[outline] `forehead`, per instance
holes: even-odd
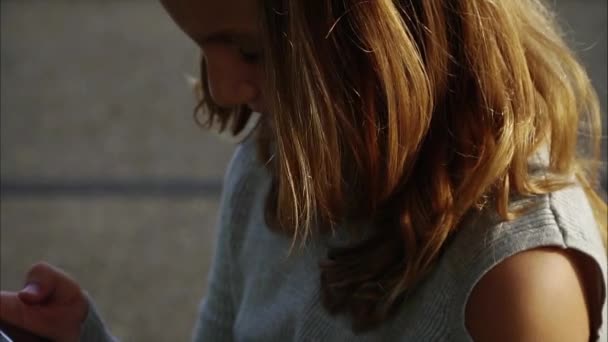
[[[206,35],[212,32],[222,30],[236,30],[251,31],[257,29],[257,14],[258,16],[257,0],[161,0],[161,2],[168,12],[180,27],[189,35]]]

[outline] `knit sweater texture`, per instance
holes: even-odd
[[[592,332],[601,341],[606,340],[606,254],[590,206],[582,189],[575,186],[534,198],[532,208],[516,220],[505,222],[495,213],[487,212],[467,221],[445,247],[433,269],[406,298],[394,317],[373,330],[363,333],[354,333],[347,315],[329,315],[321,304],[319,262],[327,256],[328,247],[343,239],[343,235],[312,239],[302,248],[291,249],[291,239],[270,231],[265,222],[263,209],[271,178],[263,164],[257,160],[254,138],[249,138],[238,146],[225,176],[214,259],[210,271],[207,295],[203,300],[193,337],[195,341],[471,341],[464,322],[466,301],[472,290],[481,277],[506,258],[523,251],[546,246],[574,249],[588,256],[597,266],[598,274],[592,286],[603,303],[601,311],[602,321],[598,330]],[[104,342],[113,340],[92,305],[83,327],[82,341]],[[512,202],[512,206],[529,205],[530,199]]]

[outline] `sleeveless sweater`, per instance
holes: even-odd
[[[591,333],[600,341],[606,340],[606,254],[593,214],[583,190],[575,186],[534,198],[533,206],[522,216],[514,220],[505,222],[492,212],[481,214],[467,221],[447,244],[432,270],[412,291],[400,306],[396,315],[373,330],[358,334],[352,331],[349,317],[342,315],[330,315],[321,304],[319,262],[327,256],[328,244],[335,241],[315,239],[302,248],[295,247],[290,254],[291,238],[270,232],[264,221],[264,206],[271,179],[264,166],[256,157],[255,143],[251,137],[238,146],[226,174],[219,218],[216,249],[210,272],[207,294],[202,303],[194,334],[194,341],[471,341],[465,326],[465,308],[469,295],[482,276],[506,258],[523,251],[546,246],[575,249],[588,256],[596,264],[599,275],[591,286],[602,300],[601,311],[602,320],[598,330]],[[83,326],[83,341],[108,341],[109,335],[93,308]],[[524,205],[524,200],[512,202],[513,206]]]

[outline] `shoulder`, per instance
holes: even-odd
[[[489,271],[477,284],[470,296],[466,310],[466,325],[471,336],[477,341],[555,341],[559,340],[576,341],[589,341],[590,323],[586,300],[585,282],[583,274],[584,260],[573,252],[558,248],[539,248],[518,253],[508,258]]]
[[[438,273],[445,274],[440,279],[452,284],[449,291],[451,298],[449,315],[454,336],[466,339],[470,337],[467,330],[473,329],[471,317],[478,317],[484,325],[503,324],[502,329],[515,329],[525,323],[532,325],[523,327],[522,333],[533,332],[537,326],[553,329],[554,324],[557,332],[568,324],[579,324],[576,320],[561,316],[582,308],[588,312],[586,320],[591,320],[592,335],[605,334],[606,325],[601,318],[606,301],[606,251],[590,206],[581,188],[574,186],[545,195],[514,201],[514,207],[521,206],[529,208],[522,215],[511,221],[504,221],[491,212],[480,214],[470,218],[454,236],[446,248],[438,264]],[[558,323],[547,325],[547,320],[557,322],[565,320],[564,324]],[[585,298],[582,307],[580,298]]]
[[[513,200],[510,206],[512,210],[522,212],[514,220],[505,221],[492,210],[486,210],[467,218],[446,248],[446,256],[453,260],[458,260],[457,264],[451,263],[457,274],[463,273],[472,277],[472,280],[477,280],[479,276],[505,259],[518,253],[541,247],[551,246],[579,250],[589,255],[599,263],[604,272],[606,268],[605,251],[600,232],[591,207],[581,187],[573,186],[548,194]]]

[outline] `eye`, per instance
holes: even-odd
[[[255,49],[249,49],[245,47],[241,46],[240,46],[238,47],[237,48],[238,52],[243,60],[247,63],[253,64],[261,62],[262,56],[261,52]]]

